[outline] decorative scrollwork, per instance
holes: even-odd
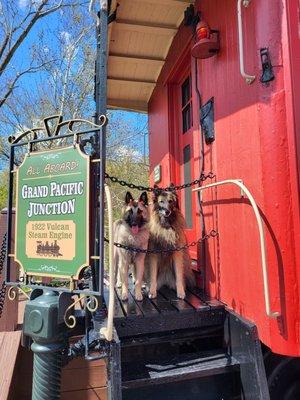
[[[86,304],[86,308],[91,312],[95,312],[97,309],[99,305],[98,299],[94,296],[90,296],[87,300]]]
[[[75,119],[63,121],[63,117],[60,115],[54,115],[43,119],[43,126],[30,129],[22,133],[17,136],[9,136],[8,140],[10,144],[15,144],[21,142],[22,139],[24,139],[24,144],[28,143],[41,137],[47,138],[56,136],[58,140],[62,135],[67,133],[80,134],[83,130],[78,127],[83,125],[88,127],[88,130],[93,130],[97,131],[103,126],[107,124],[107,118],[104,114],[99,117],[99,124],[96,124],[90,121],[83,119]],[[63,134],[62,132],[63,128],[67,129]]]
[[[23,293],[28,300],[30,297],[30,295],[21,287],[15,286],[11,286],[8,291],[7,295],[9,299],[9,300],[14,301],[16,298],[18,293]],[[30,291],[32,290],[31,288]]]
[[[90,312],[95,312],[97,309],[99,305],[98,299],[95,296],[91,295],[81,295],[66,309],[64,316],[64,321],[68,328],[73,329],[76,325],[76,320],[75,316],[71,314],[70,316],[69,312],[75,308],[76,304],[80,303],[82,300],[86,299],[85,306]]]

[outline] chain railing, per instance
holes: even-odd
[[[201,174],[200,178],[196,179],[191,182],[182,184],[183,185],[172,185],[165,187],[151,187],[140,185],[136,185],[120,179],[114,176],[110,176],[109,174],[105,173],[105,178],[110,180],[111,182],[116,183],[117,183],[122,186],[125,187],[125,186],[131,189],[136,189],[140,191],[154,192],[157,191],[176,191],[188,188],[193,186],[198,185],[202,182],[208,179],[213,179],[215,176],[212,171],[207,174]]]
[[[145,249],[137,248],[135,247],[122,244],[123,243],[114,242],[114,246],[123,249],[127,251],[136,253],[153,254],[166,253],[166,254],[185,250],[198,244],[212,237],[215,237],[219,235],[217,231],[213,230],[212,229],[209,233],[203,236],[199,239],[190,243],[188,243],[182,246],[173,246],[168,248],[152,249]],[[105,242],[109,243],[109,239],[105,238],[104,239]]]
[[[7,236],[7,233],[5,233],[3,237],[2,243],[0,251],[0,277],[2,273],[3,272],[4,264],[6,256]],[[3,311],[6,293],[6,289],[5,280],[3,277],[3,281],[0,290],[0,318],[1,318]]]

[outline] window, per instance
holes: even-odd
[[[189,130],[192,126],[192,103],[191,86],[191,82],[190,75],[184,82],[181,87],[182,103],[182,132],[183,134]]]

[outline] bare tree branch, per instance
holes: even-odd
[[[30,21],[26,27],[16,40],[14,44],[5,56],[1,63],[0,68],[0,76],[2,75],[5,70],[5,69],[11,60],[16,51],[22,43],[34,25],[41,17],[41,12],[44,7],[48,2],[48,0],[42,0],[33,17]],[[54,11],[57,9],[53,10]]]
[[[10,33],[7,33],[4,40],[3,41],[2,45],[0,49],[0,60],[1,58],[2,57],[5,50],[9,42],[10,38]]]
[[[46,65],[50,63],[55,60],[51,60],[34,67],[32,66],[21,72],[16,74],[15,79],[14,77],[13,81],[8,84],[8,89],[0,101],[0,109],[3,105],[7,100],[15,88],[16,86],[17,81],[24,75],[30,73],[34,73],[38,71]]]

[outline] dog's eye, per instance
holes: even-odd
[[[173,200],[168,200],[169,205],[170,204],[173,203]]]

